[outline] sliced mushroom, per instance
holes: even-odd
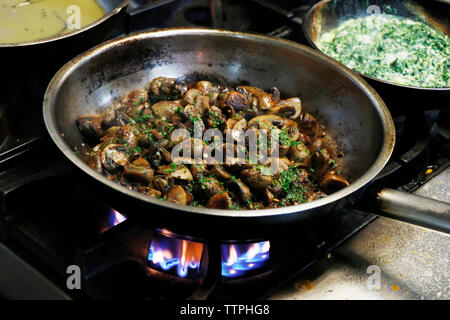
[[[282,127],[282,131],[283,129],[287,134],[289,139],[294,142],[298,140],[300,132],[298,128],[298,124],[294,121],[289,119],[286,119]]]
[[[231,129],[229,130],[233,129],[235,124],[237,123],[238,119],[232,118],[230,118],[225,121],[226,130],[227,129]]]
[[[323,177],[320,182],[319,185],[323,191],[324,191],[328,194],[335,192],[345,187],[349,186],[349,182],[345,179],[342,177],[332,173],[328,173],[323,176]]]
[[[215,194],[208,202],[207,207],[215,209],[229,209],[232,203],[232,201],[228,193],[229,192],[222,192]]]
[[[275,106],[275,101],[272,95],[268,93],[262,92],[264,93],[261,93],[256,96],[258,104],[258,108],[264,112],[269,110],[273,107]]]
[[[182,104],[185,105],[194,105],[196,99],[200,94],[199,90],[195,89],[189,89],[184,95],[182,100]]]
[[[120,109],[110,110],[104,113],[103,117],[102,126],[105,130],[106,129],[116,126],[122,126],[129,123],[129,117],[126,113],[124,109],[118,108]]]
[[[175,91],[179,93],[180,96],[182,96],[187,92],[188,88],[187,84],[186,83],[183,79],[184,78],[177,78],[175,82],[174,87]]]
[[[200,163],[193,163],[191,166],[191,171],[195,179],[201,179],[199,178],[206,176],[208,173],[209,175],[209,170],[207,168],[207,164],[204,162]]]
[[[309,113],[304,113],[302,117],[301,118],[300,126],[300,130],[314,140],[316,137],[320,137],[322,133],[321,130],[320,126],[317,120]]]
[[[114,144],[110,144],[104,148],[101,153],[101,160],[102,164],[105,169],[110,171],[122,166],[122,167],[128,164],[128,159],[124,145]]]
[[[89,116],[86,116],[78,118],[77,121],[78,127],[80,131],[86,138],[91,139],[96,139],[96,140],[103,136],[104,133],[102,127],[102,120],[103,120],[101,116],[93,115]]]
[[[194,105],[186,105],[183,111],[183,115],[185,119],[190,120],[194,119],[197,120],[197,119],[200,120],[202,115],[201,110],[197,109]]]
[[[183,116],[185,120],[184,127],[192,130],[192,128],[196,128],[197,127],[201,134],[205,131],[205,125],[202,119],[203,109],[195,106],[196,105],[188,105],[184,107]]]
[[[270,185],[272,181],[272,176],[270,175],[265,175],[260,171],[262,170],[254,169],[247,169],[242,171],[241,170],[241,175],[244,181],[250,186],[256,189],[263,189]]]
[[[265,174],[265,175],[274,176],[281,172],[288,170],[292,163],[291,161],[285,158],[278,158],[272,157],[268,159],[268,160],[260,170],[264,172],[261,172]]]
[[[170,152],[166,149],[162,147],[160,149],[162,157],[162,158],[165,162],[170,163],[172,162],[171,152]]]
[[[221,129],[224,127],[226,118],[218,107],[212,106],[211,106],[210,110],[207,112],[206,117],[206,123],[209,128]]]
[[[153,180],[153,186],[158,189],[161,193],[166,194],[172,187],[172,182],[174,181],[169,181],[166,176],[155,176]]]
[[[228,106],[232,107],[234,111],[241,111],[245,110],[248,106],[248,99],[242,93],[235,91],[228,91],[230,92],[223,93],[219,95],[219,104],[220,108],[224,109]]]
[[[289,158],[290,160],[300,164],[302,166],[307,167],[309,164],[310,156],[310,152],[308,148],[302,143],[297,144],[299,145],[292,146],[290,147],[289,152]]]
[[[136,107],[140,105],[144,105],[147,102],[148,98],[148,94],[146,90],[142,89],[136,89],[138,90],[133,90],[130,92],[128,94],[122,101],[123,104],[128,107]]]
[[[312,155],[310,165],[311,167],[314,171],[314,176],[317,178],[323,176],[327,170],[329,166],[329,162],[330,158],[328,152],[324,149],[320,149],[322,150],[316,152]]]
[[[152,105],[151,108],[153,112],[158,119],[165,119],[170,120],[174,117],[181,106],[179,101],[161,101]]]
[[[262,200],[268,205],[270,205],[273,201],[274,200],[274,196],[272,192],[267,189],[264,189],[262,196]]]
[[[152,197],[157,198],[161,197],[162,193],[160,191],[153,188],[150,188],[146,193],[147,195]]]
[[[270,92],[272,95],[275,102],[278,103],[280,101],[281,95],[279,89],[275,87],[272,87],[270,90]]]
[[[150,85],[150,91],[153,95],[158,96],[167,96],[173,93],[176,79],[174,78],[160,77],[156,77],[158,78],[153,79]]]
[[[185,191],[182,186],[176,185],[174,186],[173,186],[167,194],[166,199],[171,202],[183,205],[186,205],[187,203],[187,196]]]
[[[185,165],[181,164],[175,165],[176,164],[172,164],[161,167],[158,171],[159,174],[165,174],[169,176],[170,177],[182,180],[189,181],[193,181],[193,177],[191,172]]]
[[[232,172],[235,172],[240,171],[246,169],[252,168],[254,166],[246,160],[242,161],[242,159],[236,158],[232,158],[230,159],[226,159],[228,160],[224,163],[224,167],[228,170]]]
[[[245,157],[246,155],[246,149],[244,145],[238,144],[226,143],[214,142],[204,147],[203,158],[208,164],[216,166],[217,162],[222,163],[226,166],[232,164],[244,164],[246,161]]]
[[[247,95],[256,96],[259,94],[263,93],[265,92],[261,89],[257,87],[249,86],[239,86],[238,85],[237,90],[242,92]]]
[[[310,149],[312,153],[314,153],[323,149],[324,145],[324,143],[323,139],[319,138],[316,138],[312,144],[311,143]]]
[[[132,165],[138,167],[150,168],[150,164],[149,163],[145,158],[140,157],[138,158],[132,162]]]
[[[290,119],[283,118],[277,115],[269,115],[264,115],[255,117],[249,121],[248,126],[250,128],[255,128],[267,130],[279,129],[286,132],[287,136],[290,140],[295,141],[299,138],[299,133],[298,124],[294,121]]]
[[[197,81],[195,88],[203,95],[208,95],[212,92],[213,88],[213,84],[209,81],[199,81],[198,83]]]
[[[285,120],[281,117],[276,115],[262,115],[253,118],[248,122],[248,126],[249,128],[268,129],[279,126],[280,124],[283,125]]]
[[[181,160],[178,158],[193,158],[199,161],[202,157],[204,148],[208,145],[203,140],[196,138],[189,138],[184,140],[179,143],[172,149],[172,153],[178,157],[172,158],[173,162],[177,162]]]
[[[211,177],[204,177],[199,180],[199,188],[201,192],[205,194],[205,196],[210,197],[220,192],[224,192],[224,188],[220,182],[216,179]]]
[[[150,168],[141,167],[130,164],[124,167],[124,171],[123,173],[126,178],[130,180],[139,181],[149,184],[153,181],[154,170]]]
[[[194,102],[194,107],[202,114],[206,113],[210,108],[210,103],[209,105],[210,99],[208,96],[199,95]]]
[[[241,179],[237,178],[229,181],[229,185],[231,190],[235,192],[239,198],[239,200],[245,203],[249,200],[250,200],[252,195],[250,189]]]
[[[268,114],[273,114],[278,115],[282,117],[294,119],[297,119],[301,114],[301,100],[298,98],[289,98],[291,99],[282,100],[277,104],[269,110]]]
[[[128,116],[134,120],[135,119],[139,119],[139,121],[142,121],[141,115],[145,115],[146,114],[146,110],[150,110],[150,105],[147,103],[143,103],[145,104],[142,104],[135,106],[134,105],[128,108],[127,109],[125,112]]]
[[[243,141],[245,134],[245,132],[244,132],[247,128],[247,123],[246,119],[242,119],[238,121],[237,121],[233,127],[231,131],[231,134],[234,140],[239,143],[240,142],[246,142],[244,141]]]
[[[121,143],[130,148],[137,146],[138,142],[138,138],[137,133],[138,133],[134,127],[129,125],[123,125],[117,132],[116,138],[117,136],[118,138],[120,143]]]
[[[160,141],[164,139],[164,137],[159,131],[152,129],[148,130],[148,133],[151,134],[152,138],[156,139],[156,140]]]
[[[278,146],[279,148],[279,156],[281,157],[285,157],[288,153],[290,149],[290,147],[291,146],[282,144]],[[271,154],[273,154],[273,151],[271,151]]]
[[[226,171],[222,166],[218,165],[215,165],[211,171],[209,172],[213,174],[220,179],[224,180],[228,180],[231,178],[231,174]]]

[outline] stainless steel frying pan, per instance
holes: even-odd
[[[45,96],[43,111],[48,131],[59,149],[79,168],[92,178],[114,208],[130,215],[155,218],[161,216],[171,223],[191,223],[193,228],[198,225],[218,234],[244,228],[248,232],[258,226],[270,229],[275,226],[312,218],[340,209],[374,179],[390,158],[395,143],[395,129],[389,112],[377,93],[357,74],[314,50],[292,42],[270,37],[219,30],[197,29],[168,29],[160,31],[141,33],[110,41],[98,46],[67,63],[55,76],[49,85]],[[73,150],[84,142],[76,124],[76,119],[83,115],[100,113],[117,99],[133,89],[143,87],[155,77],[161,75],[172,77],[183,77],[194,80],[205,79],[229,85],[234,85],[247,82],[265,89],[275,86],[281,89],[283,95],[301,97],[306,111],[314,114],[327,126],[345,154],[342,160],[343,175],[349,178],[352,185],[325,198],[300,205],[274,209],[254,210],[219,210],[179,205],[146,196],[115,183],[88,167]],[[450,214],[450,206],[444,204],[444,213],[438,214],[427,213],[429,206],[416,214],[421,217],[433,216],[435,220],[418,221],[417,217],[408,219],[443,230],[450,231],[449,222],[441,216]],[[400,207],[391,196],[388,211],[395,212]],[[408,201],[417,201],[416,197],[406,194]],[[227,223],[232,226],[232,230],[224,228]]]

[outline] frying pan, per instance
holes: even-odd
[[[424,1],[374,0],[369,3],[365,0],[322,0],[310,9],[305,16],[303,24],[303,30],[306,38],[313,48],[320,50],[316,45],[322,34],[334,29],[345,20],[373,14],[377,12],[415,19],[419,19],[450,36],[450,4],[436,1]],[[402,85],[390,82],[360,74],[380,95],[392,112],[406,112],[419,109],[441,109],[450,107],[450,88],[424,88]]]
[[[371,182],[387,163],[393,150],[395,141],[395,129],[388,109],[375,91],[353,71],[312,49],[293,42],[265,36],[220,30],[198,29],[166,29],[159,31],[140,33],[110,41],[98,46],[67,63],[53,78],[46,91],[43,108],[45,122],[49,133],[60,150],[98,187],[96,192],[117,210],[128,215],[143,218],[162,219],[173,228],[188,227],[191,232],[207,232],[216,236],[245,233],[246,235],[258,229],[273,231],[275,227],[304,221],[337,211],[354,198]],[[350,186],[319,200],[294,206],[273,209],[251,210],[220,210],[180,205],[149,197],[118,184],[93,170],[74,152],[75,148],[82,149],[83,139],[75,122],[79,116],[100,113],[132,89],[142,88],[155,77],[162,75],[169,77],[183,77],[189,80],[205,79],[231,86],[246,83],[266,89],[275,86],[281,89],[282,96],[298,96],[302,98],[304,110],[313,114],[327,127],[345,155],[340,161],[343,174],[351,181]],[[450,206],[436,201],[405,194],[400,202],[394,197],[387,198],[396,190],[384,190],[381,199],[389,198],[384,209],[403,219],[445,231],[450,231]],[[398,210],[412,203],[423,204],[413,213],[403,209],[403,217]],[[438,213],[433,211],[435,205],[439,207]]]

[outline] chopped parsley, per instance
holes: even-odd
[[[450,87],[450,37],[420,21],[410,19],[387,14],[379,14],[347,20],[336,28],[322,35],[317,44],[322,51],[354,70],[371,77],[408,86],[437,88]]]

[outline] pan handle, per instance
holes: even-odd
[[[450,234],[450,204],[436,200],[395,190],[386,188],[379,191],[377,198],[382,212],[376,214],[383,216],[417,225]]]

